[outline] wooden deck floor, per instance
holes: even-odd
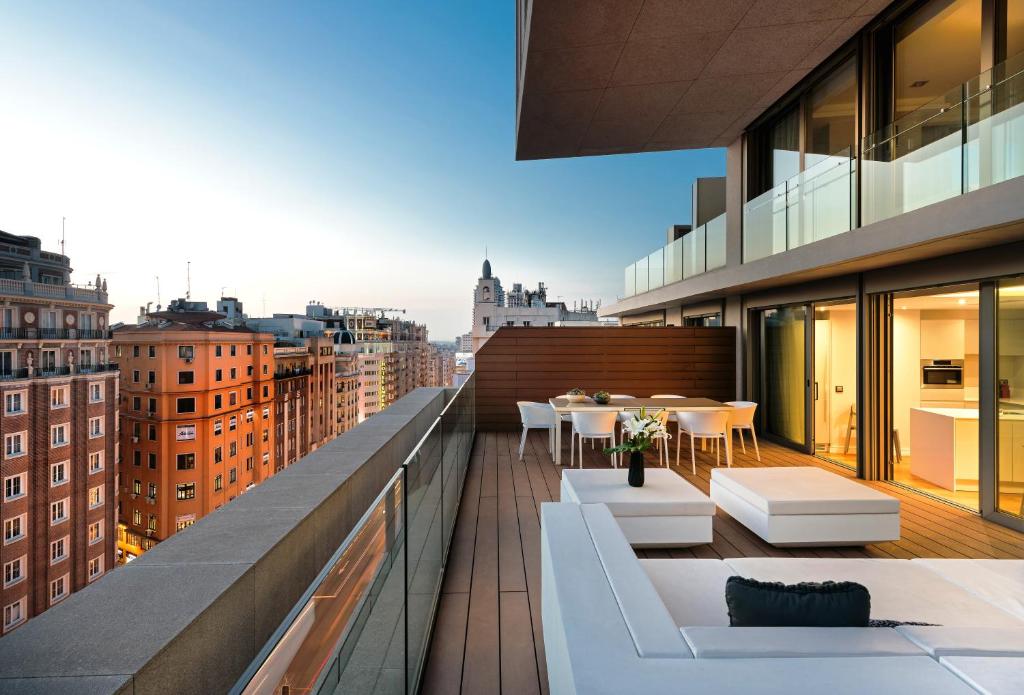
[[[531,433],[523,462],[518,461],[518,435],[513,433],[478,432],[467,476],[423,682],[423,693],[512,694],[548,693],[540,615],[540,503],[559,500],[560,473],[548,456],[546,435]],[[901,540],[858,548],[822,549],[780,549],[771,547],[719,509],[714,520],[714,543],[687,549],[637,551],[641,557],[719,558],[765,556],[917,558],[921,557],[1024,558],[1024,535],[983,520],[978,516],[886,483],[865,483],[901,499]],[[848,470],[770,443],[762,443],[760,464],[749,447],[746,455],[736,446],[735,466],[816,465],[852,477]],[[685,464],[676,471],[707,494],[715,455],[698,452],[698,475],[691,475],[687,448],[684,444]],[[585,447],[585,467],[608,467],[608,458]]]

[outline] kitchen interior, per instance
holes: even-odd
[[[893,480],[975,510],[979,507],[979,292],[977,284],[895,294],[893,300]],[[1000,437],[998,466],[1000,506],[1015,506],[1019,510],[1024,489],[1024,353],[1024,342],[1008,334],[1004,343],[1018,346],[1018,354],[1002,350],[998,360]],[[1000,334],[1010,330],[1009,325],[1000,326]]]
[[[976,284],[894,293],[892,335],[893,481],[974,510],[979,510],[979,289]],[[857,448],[856,415],[856,305],[851,300],[814,305],[814,447],[816,455],[855,469]],[[1003,280],[997,285],[998,337],[998,508],[1018,516],[1024,512],[1024,279]]]
[[[897,293],[893,298],[893,477],[896,481],[976,510],[979,506],[978,484],[979,470],[978,448],[979,350],[979,294],[977,285]]]

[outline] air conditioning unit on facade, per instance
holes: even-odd
[[[129,497],[133,500],[137,498],[137,493],[131,493]]]
[[[152,536],[155,534],[155,530],[151,529],[146,529],[146,532],[145,530],[146,535],[151,537]]]
[[[193,358],[191,357],[186,357],[185,356],[184,361],[186,364],[190,364],[193,362]]]
[[[156,500],[155,497],[149,496],[147,496],[146,499],[147,503],[151,505],[155,505]]]
[[[132,436],[131,439],[132,443],[138,443],[139,441],[139,437],[137,436]]]

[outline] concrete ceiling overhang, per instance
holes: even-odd
[[[519,40],[516,159],[521,160],[727,146],[741,134],[744,128],[881,11],[892,0],[519,0],[527,5]]]

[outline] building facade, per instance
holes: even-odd
[[[346,345],[340,342],[342,334],[338,333],[331,338],[335,340],[335,386],[336,394],[335,398],[336,430],[338,435],[350,430],[359,423],[359,374],[358,356],[354,351],[346,350]]]
[[[295,314],[275,314],[269,318],[250,318],[240,313],[238,318],[253,330],[272,334],[275,339],[275,426],[279,437],[275,454],[275,469],[280,470],[338,435],[335,351],[333,338],[326,333],[324,322]]]
[[[128,561],[257,485],[275,473],[275,380],[274,337],[268,333],[260,333],[207,309],[206,303],[178,299],[164,311],[150,313],[142,324],[121,327],[114,331],[114,357],[124,374],[119,407],[121,426],[118,544],[119,561]]]
[[[331,308],[318,303],[307,305],[306,317],[323,322],[326,332],[334,337],[336,354],[354,354],[358,376],[357,405],[359,422],[379,412],[417,387],[429,385],[430,371],[430,349],[427,326],[385,314],[401,310],[353,307]],[[346,368],[352,367],[346,360]]]
[[[736,16],[724,11],[709,18],[681,14],[662,24],[658,37],[636,30],[659,21],[650,5],[623,12],[600,27],[605,36],[616,35],[637,58],[616,72],[614,84],[589,106],[568,114],[569,103],[546,98],[565,91],[584,59],[585,36],[562,37],[560,27],[584,27],[590,3],[539,7],[520,15],[517,155],[519,159],[710,147],[726,147],[726,178],[721,215],[703,217],[679,238],[626,266],[623,298],[599,313],[633,325],[723,324],[737,327],[738,397],[757,401],[760,435],[850,467],[862,478],[889,481],[1018,529],[1024,528],[1024,266],[1024,103],[1024,3],[974,0],[833,3],[826,18],[800,4],[736,3]],[[552,61],[531,60],[531,53],[564,46],[555,74]],[[717,46],[708,53],[688,51],[697,32]],[[614,124],[596,110],[608,103],[620,103]],[[624,100],[630,89],[646,94],[632,106]],[[545,48],[531,48],[530,35],[545,35]],[[679,73],[694,81],[680,94]]]
[[[323,335],[308,337],[299,344],[277,343],[274,348],[275,372],[274,425],[277,435],[274,457],[275,472],[282,470],[336,436],[338,424],[336,414],[337,395],[335,386],[336,378],[333,340]]]
[[[7,633],[107,573],[114,565],[118,375],[116,366],[108,364],[110,337],[106,283],[98,278],[90,288],[70,284],[71,266],[65,255],[43,251],[39,239],[0,233],[0,395],[3,409],[0,424],[4,447],[0,470],[0,518],[3,528],[0,562],[4,568],[0,588],[3,633]]]
[[[510,326],[600,325],[597,311],[601,303],[584,301],[570,309],[563,301],[549,302],[547,298],[547,288],[540,282],[536,291],[524,290],[520,283],[514,283],[512,291],[506,292],[497,276],[493,275],[489,260],[484,259],[481,275],[474,291],[472,341],[472,352],[476,352],[499,327]]]

